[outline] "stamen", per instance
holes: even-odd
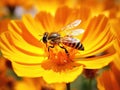
[[[77,66],[78,66],[78,64],[74,62],[74,55],[75,57],[74,53],[75,55],[74,51],[70,53],[69,58],[64,51],[65,50],[61,51],[56,52],[58,53],[54,52],[53,53],[53,49],[49,52],[50,56],[48,59],[49,60],[44,61],[41,65],[44,69],[50,70],[51,69],[56,72],[59,72],[64,71],[69,69],[70,70]]]

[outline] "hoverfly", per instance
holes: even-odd
[[[51,46],[48,46],[48,50],[49,52],[50,48],[53,48],[57,45],[61,48],[65,50],[65,52],[69,57],[69,54],[66,48],[65,47],[60,45],[62,42],[62,44],[75,49],[80,50],[84,50],[84,46],[83,45],[80,41],[80,40],[73,37],[74,36],[76,36],[81,34],[85,31],[82,29],[73,29],[76,27],[81,23],[81,20],[76,20],[71,23],[62,28],[61,28],[60,32],[64,32],[63,31],[67,34],[65,36],[61,37],[61,35],[58,30],[58,32],[50,32],[52,33],[45,32],[43,35],[42,39],[43,43],[45,43],[47,47],[47,43],[51,44]]]

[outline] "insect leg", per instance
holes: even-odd
[[[48,46],[48,53],[50,49],[50,48],[54,48],[54,44],[53,46]]]
[[[69,52],[67,50],[64,46],[61,46],[59,45],[60,48],[64,49],[66,54],[68,55],[66,56],[69,56]]]
[[[53,46],[48,46],[48,53],[50,50],[50,48],[54,48],[54,44]],[[49,59],[50,55],[50,53],[48,57]]]

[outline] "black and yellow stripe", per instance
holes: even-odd
[[[66,42],[62,43],[67,46],[71,47],[75,49],[82,50],[84,50],[84,47],[83,46],[80,42],[74,43],[67,42],[65,43]]]

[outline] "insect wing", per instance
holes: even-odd
[[[75,20],[75,21],[62,28],[61,27],[61,31],[67,30],[66,31],[74,28],[78,26],[81,22],[81,20]]]
[[[77,36],[84,33],[85,30],[83,29],[74,29],[76,30],[71,30],[71,31],[66,33],[66,35],[71,36]]]
[[[74,27],[78,26],[81,22],[81,20],[76,20],[72,23],[70,24],[74,26]]]
[[[63,43],[76,43],[80,42],[80,40],[75,38],[69,37],[65,36],[67,37],[63,37],[61,41]]]

